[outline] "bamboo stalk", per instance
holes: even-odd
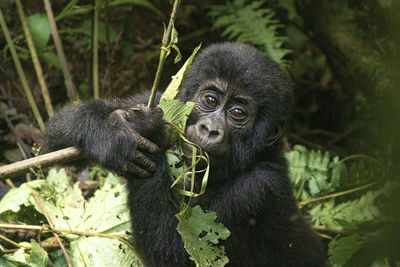
[[[44,77],[36,49],[34,45],[32,37],[29,28],[27,24],[26,17],[24,13],[22,4],[20,0],[16,0],[17,9],[19,14],[20,19],[22,23],[23,28],[26,38],[32,59],[41,90],[47,112],[50,118],[54,115],[54,110],[52,105],[50,96]]]
[[[61,40],[59,36],[53,13],[50,2],[49,0],[44,0],[45,7],[49,20],[51,26],[51,30],[54,43],[56,47],[57,53],[60,60],[61,65],[64,76],[67,93],[68,96],[71,102],[75,103],[79,102],[79,98],[77,92],[76,93],[76,88],[73,82],[71,73],[70,72],[67,65],[66,59],[62,45]]]

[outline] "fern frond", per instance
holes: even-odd
[[[367,168],[362,160],[355,163],[345,165],[345,162],[340,161],[338,157],[331,158],[329,152],[321,153],[323,152],[314,150],[308,151],[304,146],[296,145],[286,156],[289,162],[290,177],[292,182],[297,199],[301,201],[325,195],[339,190],[345,188],[350,188],[376,180],[382,177],[382,171],[378,168]]]
[[[267,1],[261,0],[257,1],[253,1],[248,4],[246,4],[244,0],[235,0],[231,3],[223,6],[217,5],[210,6],[210,11],[208,14],[215,19],[213,27],[214,28],[226,27],[221,36],[227,37],[228,39],[240,42],[253,44],[261,50],[265,52],[268,56],[277,62],[283,67],[286,68],[290,65],[290,61],[284,57],[291,52],[291,50],[283,48],[283,46],[288,37],[279,36],[278,31],[281,27],[283,27],[275,17],[275,12],[271,9],[261,7]]]

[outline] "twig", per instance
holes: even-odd
[[[319,197],[303,201],[298,203],[300,207],[310,203],[319,201],[323,200],[340,196],[352,193],[369,188],[381,182],[383,180],[381,179],[380,179],[376,181],[365,185],[361,186],[345,191],[332,194]]]
[[[27,97],[35,118],[36,119],[41,130],[43,131],[45,130],[45,126],[42,118],[34,99],[25,76],[22,66],[20,62],[14,45],[11,39],[10,33],[9,32],[2,12],[0,8],[0,22],[3,32],[8,44],[13,60],[24,90]]]
[[[107,58],[107,64],[104,76],[102,82],[102,87],[101,91],[104,92],[105,92],[105,88],[108,83],[108,77],[112,75],[110,75],[110,70],[115,53],[116,52],[119,45],[119,42],[121,38],[123,32],[122,28],[119,33],[116,41],[110,56],[111,57]],[[111,95],[111,89],[110,89],[106,91],[108,91],[108,95]],[[109,87],[111,88],[111,86]]]
[[[306,145],[310,147],[318,150],[322,150],[323,148],[323,146],[316,144],[313,143],[304,138],[297,135],[289,132],[288,134],[287,132],[288,137],[289,137],[293,139],[297,142],[299,142]]]
[[[83,153],[75,147],[70,147],[64,149],[49,153],[36,157],[6,165],[4,166],[0,166],[0,180],[9,179],[13,178],[28,172],[30,168],[33,168],[39,165],[42,167],[45,167],[51,165],[64,163],[81,158],[83,157]]]
[[[332,145],[340,141],[349,135],[354,131],[363,125],[363,123],[361,122],[357,123],[356,123],[349,127],[347,130],[342,133],[338,135],[333,139],[328,142],[328,145]]]
[[[153,107],[154,105],[154,101],[156,93],[158,89],[165,62],[168,52],[168,46],[170,37],[176,14],[178,8],[180,3],[180,0],[175,0],[173,6],[168,26],[164,33],[162,41],[162,46],[161,46],[159,62],[154,81],[151,91],[151,94],[149,98],[148,107]]]
[[[48,113],[49,117],[52,117],[54,112],[50,96],[44,77],[42,67],[41,67],[37,52],[33,42],[32,37],[30,31],[28,27],[21,0],[16,0],[17,9],[19,14],[20,19],[22,23],[23,28],[26,38],[32,59],[41,90],[45,105],[47,113]]]
[[[42,212],[49,224],[51,228],[54,228],[54,224],[52,223],[51,219],[48,215],[41,200],[35,191],[31,187],[31,193],[32,195],[35,199],[37,203],[40,207],[42,211]],[[64,254],[66,260],[69,267],[72,267],[72,263],[70,258],[66,250],[64,245],[61,240],[61,239],[58,234],[59,233],[53,232],[53,234],[55,237],[60,247]]]
[[[337,226],[332,226],[322,225],[316,226],[318,225],[313,225],[312,228],[317,231],[323,231],[335,233],[337,234],[345,232],[344,231],[343,227]]]
[[[70,101],[74,103],[79,102],[79,98],[74,84],[72,78],[71,74],[68,68],[64,52],[62,45],[61,40],[58,33],[57,28],[54,17],[50,2],[49,0],[44,0],[45,7],[49,20],[51,27],[51,31],[54,43],[56,47],[57,53],[59,57],[62,69],[64,75],[66,88],[67,90],[67,94],[70,100]]]

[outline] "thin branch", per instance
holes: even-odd
[[[27,24],[26,17],[24,13],[22,4],[20,0],[16,0],[17,9],[19,14],[20,19],[22,23],[23,28],[26,38],[32,59],[41,90],[45,105],[47,113],[48,113],[49,117],[52,117],[54,113],[53,107],[51,101],[50,95],[44,78],[42,67],[41,67],[37,52],[35,47],[33,41],[29,28]]]
[[[317,231],[322,231],[336,233],[336,234],[343,233],[344,231],[343,227],[337,226],[317,225],[313,225],[312,228]]]
[[[0,166],[0,180],[9,179],[22,175],[29,171],[30,168],[34,168],[38,166],[44,167],[56,164],[60,164],[79,159],[84,156],[81,151],[74,147],[71,147],[49,153],[36,157],[6,165],[4,166]]]
[[[45,126],[42,118],[34,99],[25,76],[23,69],[18,57],[15,47],[13,43],[9,32],[2,12],[0,8],[0,22],[3,32],[8,44],[13,60],[24,90],[34,115],[35,119],[36,119],[41,130],[43,131],[45,130]]]
[[[64,75],[66,88],[67,90],[67,94],[70,100],[70,101],[74,103],[79,102],[79,98],[74,84],[72,78],[72,76],[68,68],[67,64],[66,59],[62,45],[61,40],[59,36],[53,13],[50,2],[49,0],[44,0],[45,7],[49,20],[51,27],[51,31],[54,43],[56,47],[57,53],[59,57],[62,69]]]
[[[380,179],[376,181],[365,185],[361,186],[345,191],[332,194],[323,196],[316,198],[311,199],[303,201],[298,203],[300,207],[310,203],[319,201],[336,197],[341,196],[352,193],[369,188],[381,182],[383,180],[381,179]]]
[[[173,6],[168,26],[164,33],[162,41],[162,46],[161,46],[159,62],[153,85],[151,91],[151,93],[147,107],[153,107],[154,105],[154,101],[156,93],[158,89],[165,62],[168,52],[169,39],[170,39],[172,28],[173,27],[176,14],[178,8],[180,3],[180,0],[175,0]]]

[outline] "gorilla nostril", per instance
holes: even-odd
[[[217,130],[212,130],[209,132],[209,136],[212,137],[216,137],[220,135],[219,131]]]
[[[201,124],[199,128],[199,132],[204,135],[207,135],[209,131],[208,127],[204,124]]]

